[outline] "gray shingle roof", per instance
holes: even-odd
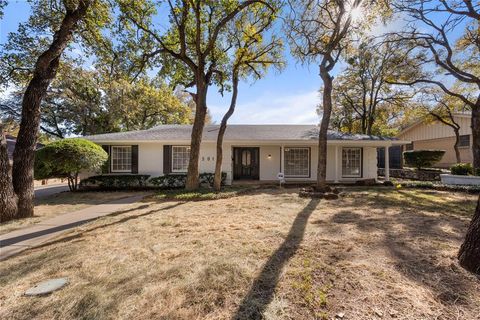
[[[283,140],[288,141],[317,140],[319,127],[316,125],[228,125],[224,139],[226,141],[276,141]],[[132,131],[88,136],[84,138],[94,141],[177,141],[190,141],[192,125],[160,125],[147,130]],[[391,138],[357,134],[347,134],[333,131],[329,131],[328,136],[328,140],[352,140],[356,141],[369,140],[371,141],[394,140]],[[216,141],[219,125],[209,125],[204,128],[203,135],[203,141]]]

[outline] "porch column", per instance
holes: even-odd
[[[284,173],[284,145],[281,145],[280,154],[280,172],[283,173]]]
[[[384,174],[385,181],[389,181],[390,180],[389,163],[389,147],[387,146],[385,146],[385,157],[384,155],[385,163],[384,168],[385,176]]]
[[[335,147],[335,167],[334,165],[335,171],[335,176],[334,183],[338,183],[339,181],[339,167],[338,163],[339,161],[339,157],[338,152],[339,154],[339,148],[337,144]]]

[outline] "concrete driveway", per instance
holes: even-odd
[[[68,185],[66,184],[59,184],[55,185],[50,185],[35,187],[35,198],[38,199],[46,198],[47,197],[61,192],[68,191],[69,191]]]

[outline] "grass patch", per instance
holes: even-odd
[[[378,319],[380,311],[385,319],[477,319],[480,308],[480,282],[458,266],[456,255],[468,225],[467,210],[472,213],[477,196],[464,193],[442,192],[434,190],[354,187],[344,188],[345,196],[334,202],[299,198],[297,189],[257,189],[238,195],[250,189],[235,186],[223,192],[236,192],[236,197],[211,201],[145,201],[137,208],[105,217],[83,225],[39,248],[31,249],[0,263],[0,319],[264,319],[268,320],[307,319],[331,319],[343,312],[346,319]],[[42,280],[67,276],[71,282],[61,290],[40,298],[24,297],[25,290]],[[167,195],[186,194],[182,189]],[[213,194],[212,190],[200,190],[205,194]]]
[[[150,198],[157,200],[168,200],[191,201],[214,200],[234,197],[245,193],[254,189],[254,187],[250,186],[227,186],[222,188],[222,190],[218,192],[212,189],[208,188],[201,188],[195,191],[188,191],[183,189],[163,190],[158,192]]]

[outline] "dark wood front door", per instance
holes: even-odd
[[[233,149],[234,159],[234,171],[234,179],[252,179],[259,180],[259,147],[236,147]]]

